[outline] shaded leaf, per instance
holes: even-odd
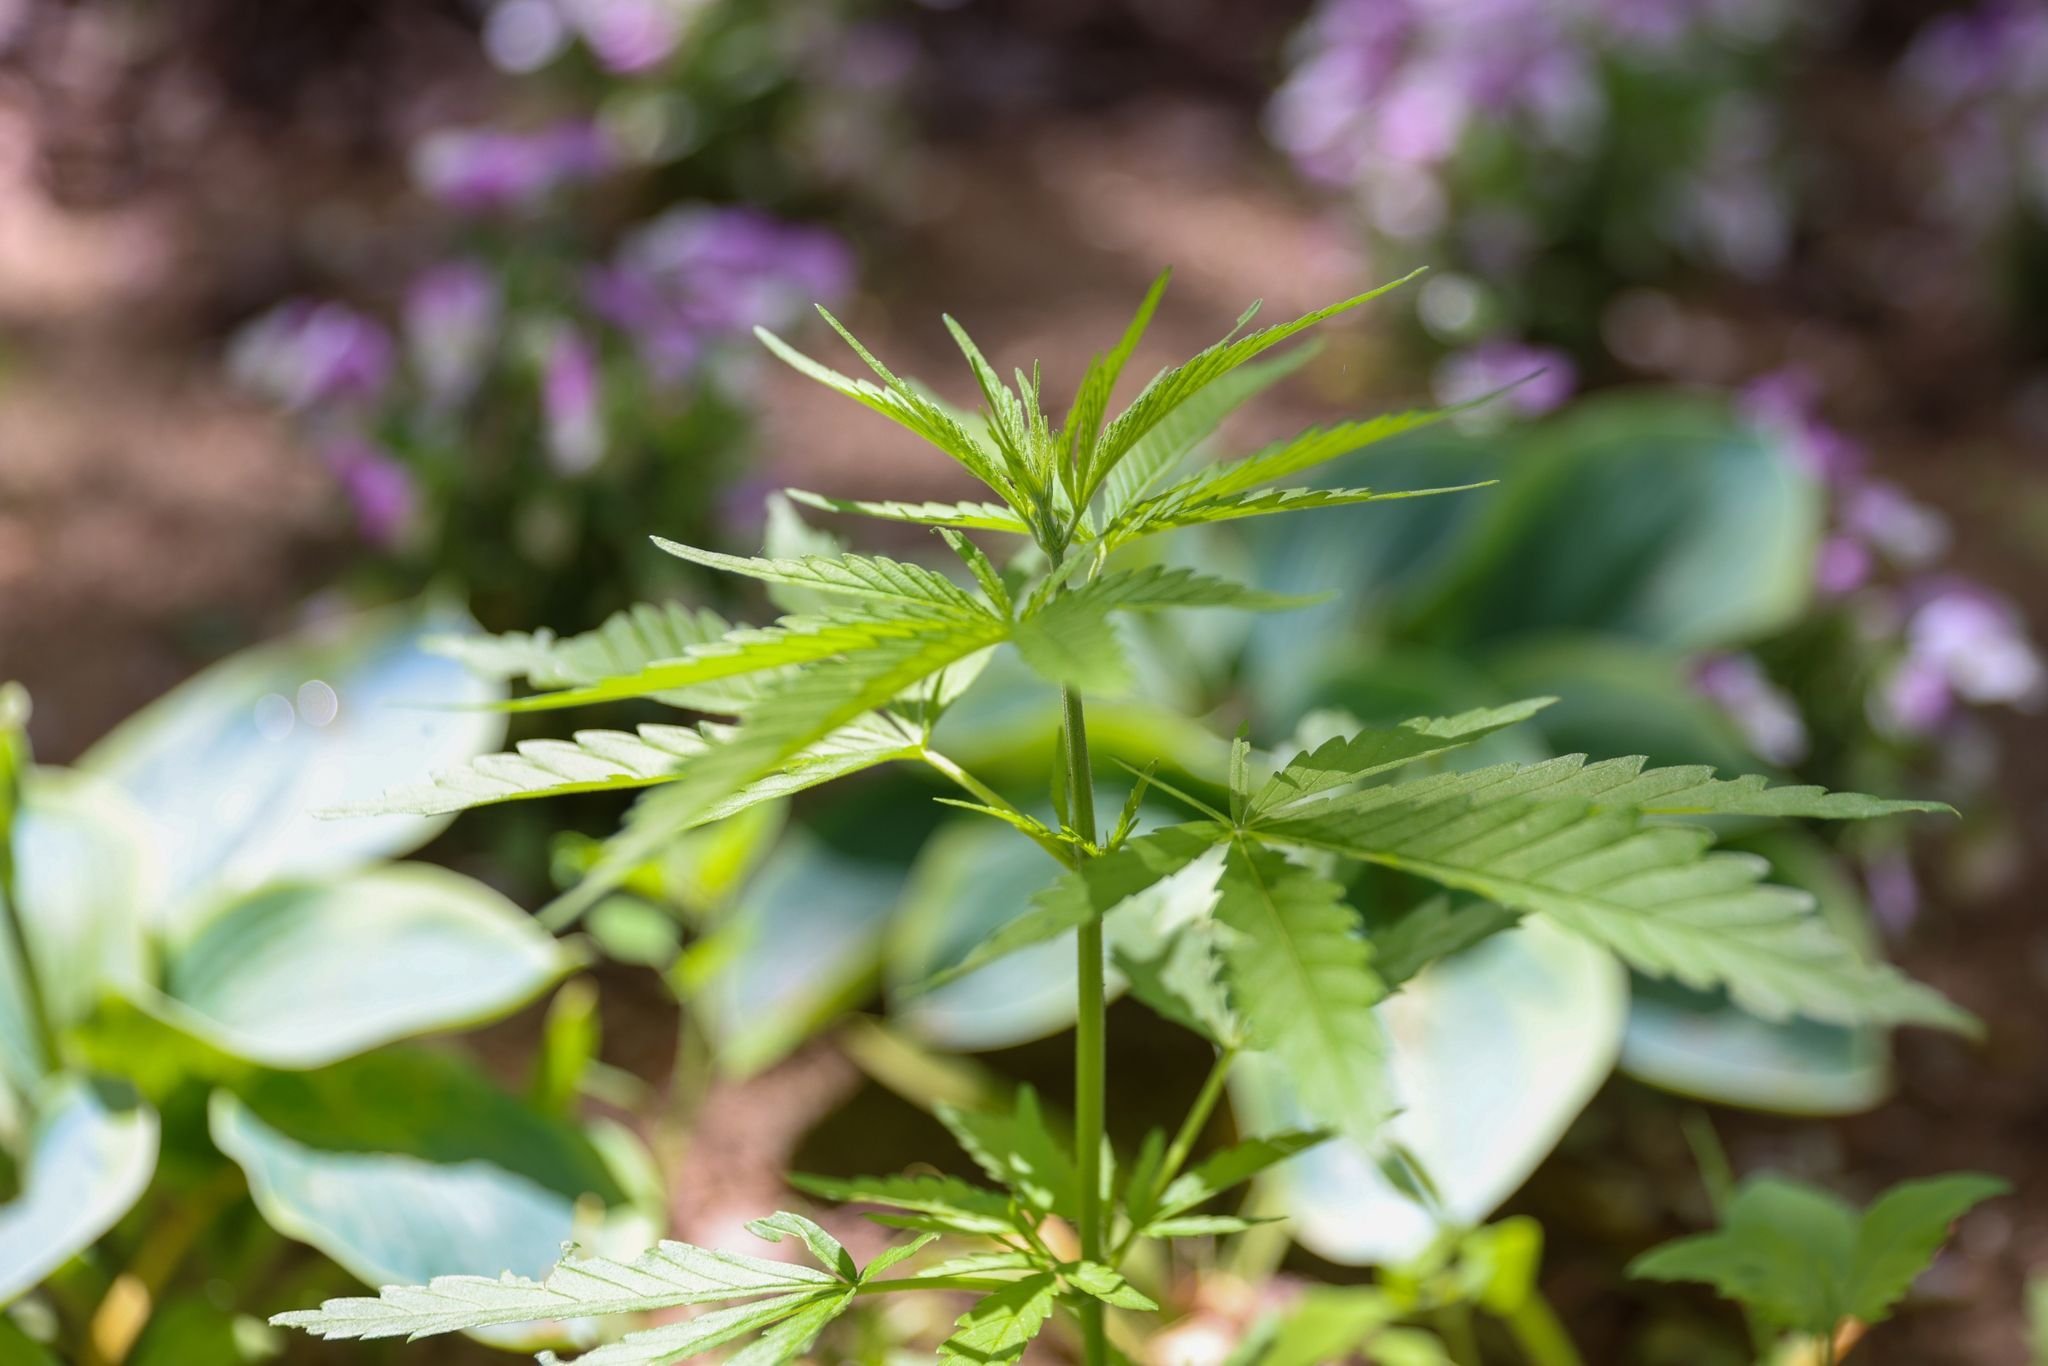
[[[956,1321],[956,1333],[939,1347],[939,1362],[969,1366],[1016,1362],[1050,1316],[1057,1298],[1058,1282],[1051,1273],[1040,1273],[984,1297]]]
[[[1371,951],[1340,888],[1269,850],[1238,842],[1227,855],[1214,916],[1235,933],[1222,952],[1233,1005],[1246,1022],[1253,1046],[1274,1052],[1288,1070],[1311,1112],[1361,1141],[1371,1139],[1390,1111],[1385,1073],[1386,1042],[1372,1007],[1386,994],[1370,965]]]

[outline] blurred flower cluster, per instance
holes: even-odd
[[[1975,8],[1936,16],[1922,28],[1901,63],[1900,78],[1913,102],[1940,128],[1942,154],[1929,164],[1925,184],[1935,204],[1946,217],[1975,232],[1986,233],[2006,226],[2016,213],[2048,221],[2048,60],[2048,9],[2033,0],[1986,0]]]
[[[1388,269],[1426,261],[1441,273],[1425,288],[1419,311],[1436,340],[1454,347],[1490,338],[1527,337],[1566,347],[1582,360],[1597,354],[1602,309],[1628,284],[1654,280],[1678,262],[1696,262],[1747,277],[1765,276],[1783,260],[1790,234],[1790,196],[1781,144],[1779,98],[1785,51],[1807,17],[1783,0],[1325,0],[1298,37],[1296,62],[1269,109],[1270,134],[1308,178],[1350,194]]]
[[[888,0],[489,0],[483,12],[482,41],[490,61],[510,76],[542,75],[569,91],[611,135],[618,151],[649,167],[688,164],[696,192],[767,205],[807,202],[821,189],[871,198],[900,198],[910,187],[897,99],[915,60],[908,34],[887,19]]]
[[[793,53],[856,55],[875,38],[844,6],[624,0],[502,0],[486,12],[480,36],[488,57],[506,71],[500,120],[437,128],[417,139],[409,165],[414,188],[441,215],[446,254],[397,290],[369,281],[345,289],[369,305],[290,299],[244,327],[230,345],[229,366],[242,385],[291,413],[348,501],[389,590],[452,579],[490,625],[594,619],[629,600],[675,591],[683,574],[639,552],[652,527],[685,537],[704,528],[747,442],[753,326],[783,327],[851,290],[852,254],[837,234],[795,216],[834,203],[825,188],[838,170],[820,169],[789,134],[818,100]],[[817,85],[825,93],[868,79],[856,71]]]
[[[1820,416],[1818,388],[1806,374],[1784,371],[1758,380],[1742,395],[1747,418],[1812,476],[1826,497],[1828,527],[1813,563],[1815,609],[1781,636],[1744,653],[1713,654],[1695,661],[1693,685],[1727,715],[1759,758],[1822,781],[1854,775],[1879,782],[1930,781],[1945,785],[1955,799],[1981,798],[1996,750],[1985,738],[1975,711],[1996,705],[2031,709],[2048,700],[2048,668],[2014,604],[1947,564],[1953,536],[1945,517],[1869,471],[1863,448]],[[1872,846],[1865,861],[1873,903],[1881,911],[1913,904],[1910,867],[1893,850]]]
[[[2048,7],[2035,0],[1980,0],[1974,7],[1935,16],[1923,26],[1899,64],[1896,82],[1933,144],[1905,183],[1918,193],[1928,217],[1965,249],[1966,270],[1950,286],[2039,353],[2048,343],[2041,320],[2048,315]]]
[[[290,300],[249,324],[231,344],[230,366],[240,383],[294,413],[350,503],[363,537],[421,578],[452,574],[474,592],[503,594],[514,560],[546,575],[616,539],[614,528],[588,523],[614,507],[641,527],[701,525],[741,434],[747,364],[732,345],[755,325],[788,326],[815,302],[835,302],[851,288],[851,255],[830,231],[778,221],[749,209],[689,204],[626,233],[609,259],[588,264],[532,251],[453,257],[420,272],[405,289],[397,329],[339,302]],[[499,516],[483,560],[470,542]]]

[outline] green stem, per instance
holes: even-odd
[[[1029,819],[1023,811],[944,754],[924,748],[922,756],[927,765],[975,797],[985,805],[1004,811],[1022,820]],[[1060,843],[1036,838],[1037,843],[1062,864],[1072,866],[1078,862],[1079,852]]]
[[[1518,1307],[1505,1317],[1505,1323],[1525,1358],[1533,1366],[1584,1366],[1583,1360],[1552,1307],[1540,1292],[1533,1289]]]
[[[1221,1050],[1191,1108],[1166,1152],[1157,1179],[1161,1190],[1178,1175],[1207,1124],[1221,1095],[1230,1068],[1235,1058],[1235,1049],[1226,1047]]]
[[[58,1066],[57,1037],[25,922],[16,895],[12,841],[20,808],[19,791],[20,772],[27,766],[26,745],[9,733],[0,732],[0,745],[9,746],[11,752],[0,754],[0,921],[5,921],[9,952],[14,961],[24,1010],[30,1030],[37,1061],[44,1072],[54,1072]]]
[[[857,1296],[913,1291],[967,1291],[984,1292],[1001,1290],[1009,1287],[1014,1281],[1000,1278],[965,1275],[939,1275],[935,1276],[912,1276],[888,1280],[863,1282],[854,1289]]]
[[[1155,1200],[1181,1171],[1205,1128],[1220,1097],[1235,1055],[1235,1049],[1227,1047],[1221,1050],[1188,1113],[1165,1153],[1160,1166],[1151,1183],[1150,1195]],[[1128,1232],[1111,1257],[1111,1265],[1120,1264],[1138,1234],[1134,1227]]]
[[[1106,1085],[1106,994],[1103,932],[1099,918],[1084,923],[1077,931],[1077,968],[1078,972],[1074,1120],[1079,1210],[1078,1235],[1083,1259],[1100,1262],[1103,1249],[1103,1216],[1100,1186]],[[1092,777],[1082,698],[1073,687],[1062,687],[1063,740],[1068,782],[1068,813],[1073,830],[1091,847],[1097,838]],[[1085,1366],[1105,1366],[1108,1356],[1103,1310],[1100,1303],[1089,1299],[1080,1306]]]
[[[1469,1306],[1461,1301],[1439,1306],[1432,1315],[1449,1357],[1460,1366],[1482,1366],[1483,1360],[1478,1344]]]

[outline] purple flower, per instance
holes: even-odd
[[[1905,626],[1903,655],[1886,676],[1870,704],[1873,721],[1889,733],[1918,737],[1933,733],[1949,719],[1958,703],[2032,706],[2040,701],[2048,687],[2048,672],[2012,605],[1978,584],[1954,578],[1920,586]]]
[[[1433,385],[1438,402],[1448,405],[1465,403],[1514,385],[1500,400],[1515,412],[1530,417],[1551,411],[1566,401],[1576,389],[1576,368],[1563,351],[1496,338],[1452,354],[1438,366]]]
[[[1953,220],[1974,232],[1990,231],[2031,197],[2035,213],[2048,212],[2048,181],[2039,174],[2040,128],[2048,112],[2048,9],[2034,0],[1989,0],[1973,11],[1939,16],[1924,27],[1900,65],[1900,79],[1941,135],[1943,147],[1931,160],[1930,199]]]
[[[1901,566],[1913,567],[1928,564],[1947,548],[1950,528],[1939,513],[1911,499],[1894,484],[1875,480],[1856,484],[1843,497],[1839,516],[1844,529]]]
[[[353,433],[329,438],[320,449],[321,458],[340,485],[354,510],[360,534],[372,543],[387,550],[402,540],[417,514],[417,492],[411,475],[389,452],[368,439]]]
[[[1858,476],[1867,460],[1861,447],[1818,415],[1818,385],[1811,375],[1795,368],[1769,373],[1751,382],[1741,393],[1740,408],[1748,421],[1783,444],[1813,476],[1830,485],[1844,485]]]
[[[496,0],[484,18],[482,35],[485,52],[499,69],[516,75],[537,71],[560,56],[571,40],[568,24],[554,0]]]
[[[295,410],[333,403],[371,403],[379,396],[390,379],[393,363],[393,346],[386,330],[373,320],[339,303],[292,299],[244,327],[229,345],[228,367],[234,378],[252,391]]]
[[[444,409],[460,405],[473,393],[487,367],[496,344],[502,304],[500,287],[487,269],[473,260],[455,260],[433,267],[416,278],[407,293],[404,312],[406,341],[430,402]]]
[[[1828,537],[1817,551],[1814,578],[1816,590],[1824,597],[1841,597],[1863,586],[1870,578],[1873,566],[1870,552],[1863,543],[1853,537],[1836,534]]]
[[[829,74],[842,89],[871,92],[886,92],[894,89],[909,77],[916,65],[917,49],[915,42],[904,29],[879,23],[864,23],[832,35]]]
[[[1955,696],[1943,671],[1935,662],[1907,655],[1886,674],[1867,703],[1872,721],[1880,730],[1898,736],[1918,738],[1932,734],[1946,722],[1954,710]]]
[[[562,0],[569,19],[601,65],[613,73],[625,75],[644,72],[661,64],[677,49],[684,33],[689,6],[677,0]]]
[[[1768,763],[1786,765],[1796,763],[1808,753],[1809,741],[1806,725],[1791,697],[1771,682],[1758,662],[1747,654],[1718,654],[1703,657],[1694,664],[1692,679],[1695,690],[1718,707],[1735,726],[1751,749]]]
[[[835,301],[851,288],[851,257],[843,243],[829,232],[782,222],[749,209],[695,207],[673,210],[640,229],[623,244],[612,264],[594,273],[589,284],[591,304],[601,317],[630,334],[651,374],[660,382],[674,382],[691,372],[707,347],[754,326],[785,326],[811,303]]]
[[[1953,578],[1930,592],[1913,611],[1907,623],[1907,645],[1911,658],[1937,667],[1960,698],[1975,704],[2023,704],[2038,701],[2044,686],[2044,667],[2013,605],[1979,585]]]
[[[489,128],[441,130],[426,137],[415,149],[412,168],[415,182],[433,198],[465,212],[486,212],[532,208],[561,186],[592,180],[616,164],[614,152],[600,129],[587,121],[570,121],[533,132],[521,133]]]
[[[1864,878],[1869,905],[1879,925],[1894,936],[1904,933],[1918,917],[1922,901],[1920,885],[1908,854],[1900,849],[1886,849],[1864,859]]]
[[[605,453],[601,374],[595,350],[580,331],[565,325],[557,328],[548,343],[542,366],[541,401],[551,466],[562,475],[579,475],[593,468]]]

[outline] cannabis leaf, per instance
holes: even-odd
[[[849,554],[831,555],[814,554],[784,559],[735,556],[691,547],[657,536],[652,539],[661,549],[686,561],[767,582],[866,600],[903,604],[973,617],[986,609],[949,579],[925,567],[877,556]]]
[[[840,1179],[798,1173],[788,1178],[793,1186],[811,1195],[841,1203],[877,1205],[919,1216],[913,1221],[877,1216],[878,1221],[945,1232],[1002,1236],[1015,1232],[1019,1224],[1009,1197],[998,1192],[982,1189],[955,1178],[927,1175]]]
[[[1129,840],[1116,849],[1087,860],[1035,898],[1030,909],[980,943],[957,964],[927,981],[925,989],[936,987],[1012,953],[1055,938],[1129,901],[1189,866],[1216,845],[1221,830],[1202,822],[1161,829]]]
[[[730,739],[710,748],[673,783],[658,790],[635,807],[624,829],[607,841],[585,880],[558,900],[550,915],[558,924],[574,917],[680,834],[710,819],[714,809],[841,727],[1000,639],[1004,623],[991,615],[983,614],[899,638],[882,640],[784,678],[768,688]]]
[[[306,1330],[324,1338],[418,1337],[507,1324],[628,1313],[774,1294],[798,1305],[819,1292],[835,1292],[844,1279],[821,1270],[666,1241],[629,1262],[597,1257],[565,1257],[542,1282],[518,1277],[445,1276],[421,1286],[383,1288],[377,1296],[330,1299],[316,1310],[286,1312],[271,1322]]]
[[[1361,1140],[1369,1140],[1392,1109],[1384,1069],[1386,1042],[1373,1008],[1386,993],[1370,966],[1371,950],[1352,911],[1342,903],[1342,889],[1270,850],[1238,841],[1226,857],[1215,916],[1234,933],[1222,951],[1229,996],[1248,1027],[1253,1046],[1276,1053],[1311,1112]]]
[[[1861,1213],[1829,1193],[1781,1178],[1763,1177],[1746,1182],[1726,1208],[1722,1229],[1669,1243],[1640,1257],[1629,1267],[1630,1275],[1657,1280],[1703,1281],[1743,1304],[1773,1327],[1830,1336],[1845,1319],[1873,1323],[1884,1320],[1948,1236],[1951,1225],[1972,1207],[2009,1189],[2005,1182],[1977,1174],[1953,1174],[1894,1186]]]
[[[796,351],[765,328],[756,328],[756,336],[774,354],[797,371],[891,419],[947,454],[973,475],[1015,504],[1017,491],[989,452],[943,407],[896,377],[856,340],[822,307],[819,312],[882,381],[880,385],[839,374]]]
[[[1273,358],[1246,364],[1203,387],[1149,430],[1109,474],[1096,501],[1096,526],[1114,524],[1133,503],[1148,494],[1154,484],[1174,471],[1200,443],[1211,437],[1224,419],[1251,398],[1302,367],[1319,352],[1316,344],[1305,344]]]
[[[1370,778],[1415,761],[1456,750],[1497,731],[1524,721],[1556,701],[1552,698],[1539,698],[1494,708],[1475,709],[1452,716],[1412,719],[1387,729],[1365,729],[1349,736],[1336,736],[1309,752],[1300,752],[1250,797],[1244,818],[1251,821],[1310,796]]]
[[[1052,1272],[1044,1272],[1024,1278],[984,1297],[956,1321],[956,1332],[939,1347],[939,1362],[969,1366],[1016,1362],[1050,1316],[1057,1300],[1058,1280]]]
[[[1762,883],[1769,866],[1752,855],[1710,851],[1708,831],[1650,821],[1658,806],[1613,805],[1613,794],[1661,790],[1662,784],[1632,779],[1640,760],[1588,767],[1569,759],[1534,765],[1508,765],[1333,796],[1267,817],[1251,830],[1258,838],[1395,868],[1525,913],[1540,914],[1611,949],[1637,969],[1700,989],[1724,987],[1741,1007],[1770,1020],[1798,1014],[1833,1023],[1913,1022],[1968,1029],[1969,1016],[1886,965],[1867,962],[1815,915],[1808,894]],[[1732,814],[1784,806],[1759,785],[1733,783],[1712,787],[1694,778],[1683,790],[1688,815],[1706,803]],[[1810,813],[1836,809],[1817,796],[1803,796],[1797,808]],[[1844,809],[1875,814],[1889,805],[1859,798]]]
[[[1131,451],[1135,444],[1209,384],[1310,327],[1380,297],[1416,277],[1418,272],[1278,325],[1241,337],[1228,336],[1183,364],[1160,372],[1107,428],[1084,471],[1075,504],[1085,506],[1104,477]],[[1256,305],[1239,319],[1239,328],[1248,323],[1256,310]]]
[[[502,802],[585,792],[641,788],[677,781],[691,763],[734,732],[731,727],[688,727],[645,723],[633,733],[583,729],[569,741],[540,739],[521,742],[513,753],[481,756],[458,768],[440,772],[424,783],[394,789],[373,801],[339,809],[335,814],[439,814]],[[884,763],[918,758],[923,751],[919,739],[894,719],[871,713],[784,762],[774,774],[746,786],[703,811],[698,824],[718,820],[761,802],[775,799]]]
[[[918,503],[840,499],[792,488],[784,491],[790,499],[823,511],[865,516],[881,520],[963,530],[987,530],[1019,535],[1029,535],[1030,528],[1021,517],[1004,505],[984,502]]]
[[[537,687],[554,687],[576,682],[590,682],[641,667],[652,660],[675,657],[690,647],[718,639],[731,625],[714,613],[671,603],[636,605],[613,614],[597,629],[564,639],[545,629],[533,632],[516,631],[495,635],[458,634],[429,637],[422,643],[433,652],[457,660],[478,674],[508,680],[527,679]]]
[[[1248,1140],[1216,1152],[1169,1184],[1150,1213],[1156,1219],[1186,1212],[1243,1183],[1272,1166],[1327,1140],[1331,1135],[1326,1131],[1293,1131],[1274,1134]]]
[[[1025,1205],[1040,1212],[1072,1217],[1078,1201],[1075,1167],[1068,1151],[1046,1124],[1034,1090],[1027,1086],[1018,1088],[1010,1111],[973,1111],[943,1103],[935,1112],[960,1145],[991,1178],[1012,1190]]]

